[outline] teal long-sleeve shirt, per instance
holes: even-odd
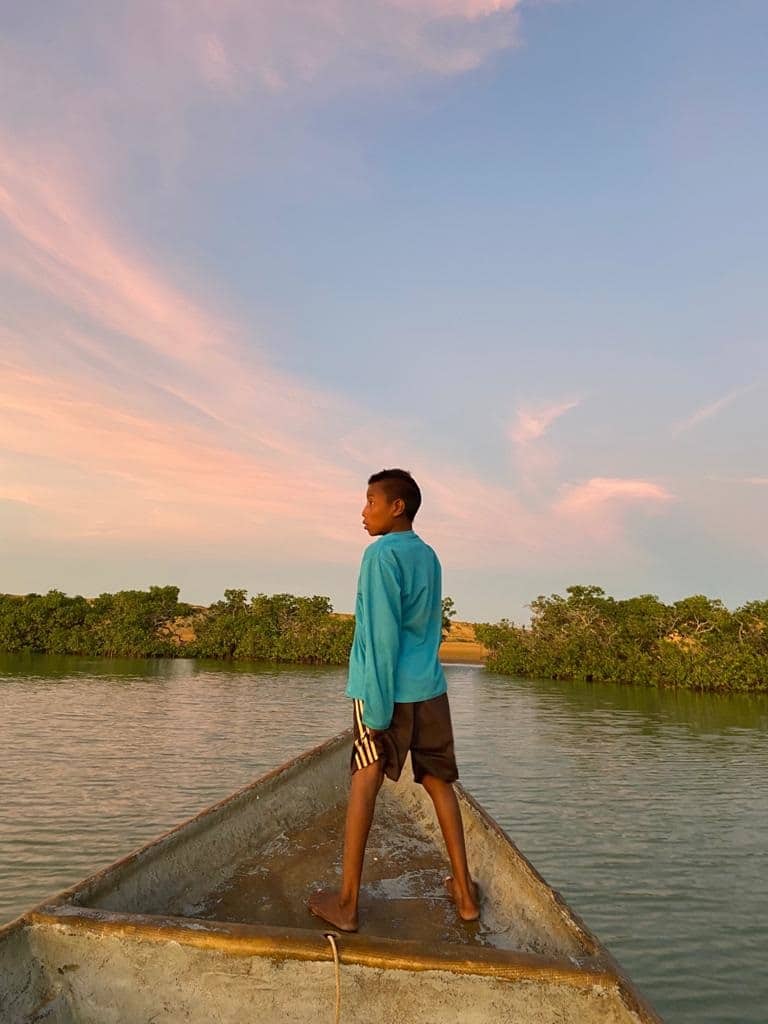
[[[346,695],[364,701],[363,721],[371,729],[382,730],[390,726],[394,702],[409,703],[430,699],[446,692],[446,679],[439,660],[442,622],[441,566],[435,553],[413,530],[385,534],[364,551],[359,575],[355,613],[356,620]]]

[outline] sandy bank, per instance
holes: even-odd
[[[483,664],[488,653],[486,648],[476,640],[474,623],[453,621],[447,640],[441,644],[440,651],[441,660],[445,663]]]

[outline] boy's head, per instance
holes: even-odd
[[[365,505],[362,514],[364,528],[373,537],[397,531],[409,530],[421,504],[421,492],[416,482],[408,471],[400,469],[388,469],[374,474],[369,478]]]

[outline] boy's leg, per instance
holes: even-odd
[[[421,781],[433,803],[446,846],[453,873],[452,877],[446,880],[447,889],[454,900],[460,917],[466,921],[478,920],[479,914],[479,907],[477,886],[470,876],[467,860],[462,819],[457,799],[452,784],[426,773]]]
[[[384,776],[383,761],[379,759],[366,767],[355,771],[352,776],[346,817],[341,887],[339,891],[321,891],[313,894],[308,901],[311,912],[343,931],[356,931],[358,926],[358,900],[364,856],[377,798]]]

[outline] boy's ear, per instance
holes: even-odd
[[[404,500],[400,498],[396,498],[392,504],[392,512],[395,517],[399,517],[405,513],[405,505]]]

